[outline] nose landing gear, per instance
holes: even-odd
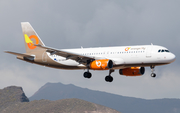
[[[155,78],[156,76],[155,72],[154,74],[155,69],[154,71],[155,66],[151,65],[153,66],[150,66],[151,70],[152,74],[151,72],[151,77]]]

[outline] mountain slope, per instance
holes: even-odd
[[[20,87],[12,86],[8,87],[7,87],[3,89],[0,89],[0,108],[2,108],[10,105],[14,103],[21,102],[29,102],[29,99],[28,99],[23,91],[24,90]]]
[[[70,98],[76,98],[85,100],[91,102],[109,107],[117,110],[122,112],[123,113],[169,113],[175,113],[180,112],[180,99],[161,99],[149,100],[141,99],[137,98],[127,97],[122,96],[108,93],[97,91],[95,91],[84,88],[77,87],[73,85],[64,85],[60,83],[47,83],[41,88],[31,97],[30,96],[30,100],[36,100],[45,99],[54,100]]]
[[[54,101],[46,100],[36,100],[29,102],[29,100],[25,95],[21,87],[11,86],[0,90],[0,113],[121,113],[117,111],[97,104],[78,99],[66,99]]]
[[[26,103],[23,103],[15,104],[5,109],[3,113],[19,113],[17,112],[24,113],[121,113],[117,111],[103,106],[88,102],[83,100],[77,99],[64,99],[62,100],[53,101],[47,100],[37,100]]]

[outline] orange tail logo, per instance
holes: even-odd
[[[37,36],[33,35],[32,34],[29,38],[27,34],[25,34],[24,37],[25,37],[25,41],[27,44],[29,48],[30,49],[34,49],[38,46],[34,46],[34,44],[39,44],[39,40]],[[36,42],[35,43],[30,39],[35,39]]]

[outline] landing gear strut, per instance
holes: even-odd
[[[151,70],[152,74],[151,72],[151,77],[156,77],[156,74],[154,72],[154,67],[156,66],[150,66]]]
[[[86,73],[85,71],[83,75],[85,78],[91,78],[92,76],[93,75],[89,72],[89,68]]]
[[[112,71],[113,72],[115,71],[112,69],[109,70],[109,75],[105,77],[105,81],[108,82],[112,82],[113,81],[113,77],[111,75]]]

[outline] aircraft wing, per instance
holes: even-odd
[[[59,56],[66,57],[64,58],[74,60],[80,63],[81,64],[86,64],[89,62],[87,61],[92,61],[96,59],[102,59],[100,58],[99,58],[91,56],[87,56],[71,52],[63,50],[61,50],[45,46],[40,45],[36,45],[35,43],[35,47],[36,46],[47,50],[45,51],[48,52],[52,55],[54,54]]]

